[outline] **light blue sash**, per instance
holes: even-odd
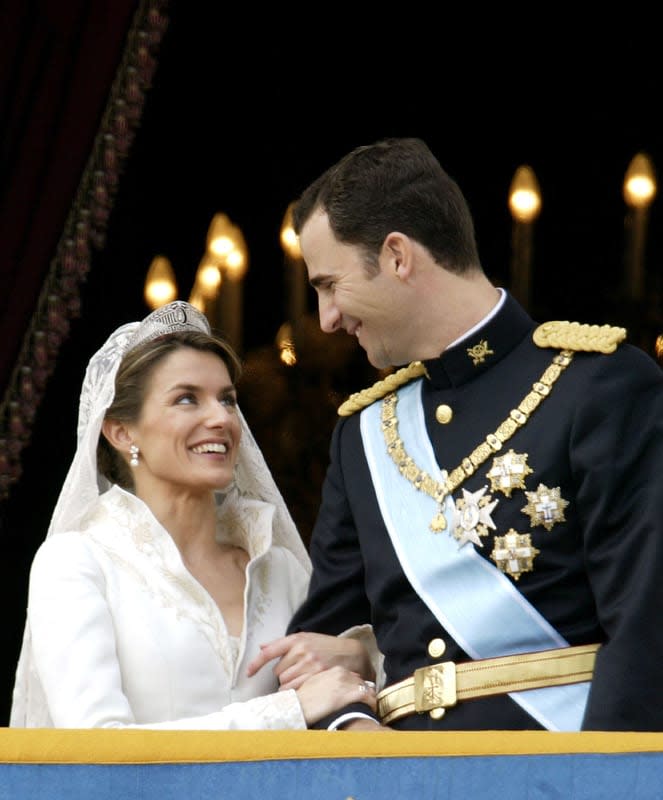
[[[361,412],[360,426],[366,455],[382,516],[405,574],[417,593],[463,650],[475,659],[568,646],[567,642],[525,598],[502,572],[477,553],[473,544],[469,542],[461,548],[450,533],[454,503],[448,496],[445,503],[446,531],[433,534],[428,526],[439,508],[433,498],[415,488],[400,472],[387,452],[381,426],[381,404],[376,402]],[[580,731],[590,684],[586,682],[509,694],[511,698],[548,730],[561,731]],[[406,451],[418,466],[440,482],[442,476],[427,434],[421,401],[421,379],[399,389],[398,414],[398,430]]]

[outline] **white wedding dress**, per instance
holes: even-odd
[[[274,505],[230,493],[218,508],[218,538],[248,551],[243,628],[239,642],[229,635],[218,607],[202,585],[188,572],[171,537],[141,500],[115,485],[97,499],[83,519],[80,530],[52,534],[40,546],[32,565],[24,648],[31,655],[27,681],[17,682],[10,725],[24,727],[207,729],[306,729],[306,724],[294,690],[280,691],[270,663],[251,679],[246,676],[246,665],[259,653],[259,645],[282,636],[293,613],[305,596],[310,573],[289,549],[272,542]]]

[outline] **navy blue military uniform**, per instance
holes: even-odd
[[[522,487],[509,494],[492,491],[500,500],[492,512],[494,526],[476,550],[493,565],[494,541],[511,529],[528,532],[537,554],[529,570],[511,577],[520,593],[571,645],[601,643],[582,727],[588,730],[663,730],[663,369],[642,350],[623,342],[611,353],[576,351],[547,397],[503,447],[525,456],[529,470]],[[428,654],[429,641],[442,638],[446,646],[444,659],[460,663],[469,659],[421,599],[407,580],[381,516],[360,435],[359,412],[340,419],[333,433],[321,507],[310,542],[314,568],[308,598],[292,620],[289,631],[307,630],[334,634],[370,621],[385,659],[387,685],[402,680],[419,668],[438,660]],[[452,471],[514,410],[551,363],[558,349],[538,346],[532,337],[538,326],[510,295],[498,313],[470,337],[425,364],[422,397],[427,430],[440,467]],[[536,729],[542,726],[505,694],[459,702],[436,721],[427,714],[413,714],[391,723],[397,729]],[[527,495],[541,485],[555,489],[566,504],[552,526],[534,525],[526,513]],[[471,493],[487,485],[490,458],[461,484]],[[442,424],[435,417],[440,406],[451,410]],[[447,535],[412,529],[407,536]],[[493,619],[508,632],[509,619]],[[469,354],[481,351],[485,357],[475,360]]]

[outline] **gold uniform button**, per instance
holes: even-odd
[[[441,424],[446,424],[450,422],[453,416],[453,411],[449,406],[445,404],[441,404],[436,408],[435,415],[437,421]]]
[[[430,657],[434,658],[438,658],[442,656],[445,651],[446,647],[444,641],[440,638],[436,638],[431,640],[428,646],[428,653]]]

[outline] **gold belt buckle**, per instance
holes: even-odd
[[[456,686],[456,667],[454,662],[449,661],[435,664],[415,670],[414,675],[415,709],[417,713],[428,711],[433,719],[440,719],[445,713],[444,709],[455,705],[457,701]]]

